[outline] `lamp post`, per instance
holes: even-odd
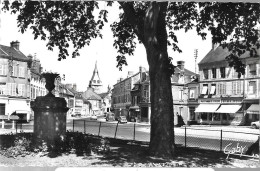
[[[197,61],[198,53],[198,49],[195,49],[194,51],[195,65],[195,73],[196,75],[197,65]]]

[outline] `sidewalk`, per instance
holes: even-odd
[[[254,129],[249,126],[238,126],[226,125],[228,126],[220,125],[193,125],[189,126],[185,126],[179,127],[184,129],[186,127],[188,129],[197,129],[214,130],[220,130],[224,131],[239,132],[247,133],[258,134],[258,136],[260,132],[259,129]]]

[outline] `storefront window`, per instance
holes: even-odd
[[[148,117],[148,107],[142,107],[141,110],[141,117],[149,118]]]
[[[204,121],[208,120],[207,119],[207,113],[201,113],[201,119]]]
[[[231,121],[235,118],[235,114],[228,114],[229,116],[229,120],[231,120]]]
[[[223,113],[222,118],[222,120],[228,120],[228,114],[227,113]]]
[[[190,112],[190,120],[195,120],[195,114],[194,110],[195,112],[195,107],[191,107],[189,108]]]
[[[220,121],[220,114],[218,113],[214,113],[213,116],[213,120],[216,121]]]
[[[212,113],[209,113],[209,121],[212,121]]]

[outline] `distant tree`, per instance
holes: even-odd
[[[137,41],[143,44],[146,50],[149,67],[150,82],[151,88],[151,127],[150,150],[151,155],[169,158],[173,157],[175,153],[173,125],[173,104],[171,88],[171,76],[174,72],[174,68],[171,62],[172,58],[168,57],[167,46],[172,46],[173,50],[180,52],[182,51],[178,46],[178,39],[176,35],[176,31],[182,29],[186,31],[196,29],[198,35],[205,39],[207,34],[207,30],[212,34],[212,43],[221,43],[223,47],[227,47],[232,53],[227,58],[230,64],[240,73],[244,74],[244,67],[239,59],[240,55],[249,49],[254,55],[259,47],[257,26],[260,22],[259,15],[260,17],[259,3],[228,3],[206,2],[201,3],[189,2],[128,2],[118,1],[120,10],[119,21],[114,22],[111,27],[114,37],[114,42],[113,46],[117,49],[118,54],[117,59],[118,63],[117,67],[121,69],[123,65],[127,65],[126,58],[127,55],[133,55]],[[69,46],[69,42],[73,42],[74,50],[71,57],[79,56],[78,50],[89,44],[92,39],[98,37],[102,37],[101,30],[107,21],[108,10],[99,9],[99,3],[95,1],[77,1],[73,2],[67,1],[27,1],[23,3],[16,1],[12,3],[8,1],[4,1],[3,10],[18,14],[17,22],[21,32],[24,33],[28,28],[32,29],[35,39],[39,37],[43,40],[48,40],[47,47],[50,51],[55,47],[59,47],[59,60],[64,59],[69,55],[67,49]],[[98,9],[99,11],[98,16],[94,17],[94,9]],[[112,6],[116,2],[106,2],[108,6]]]

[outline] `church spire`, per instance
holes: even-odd
[[[89,87],[92,87],[96,93],[99,93],[100,91],[101,86],[102,88],[102,81],[100,79],[97,67],[97,62],[96,60],[95,67],[93,73],[93,74],[90,81],[89,82]]]
[[[97,72],[98,74],[97,65],[97,60],[95,63],[95,67],[94,72]]]

